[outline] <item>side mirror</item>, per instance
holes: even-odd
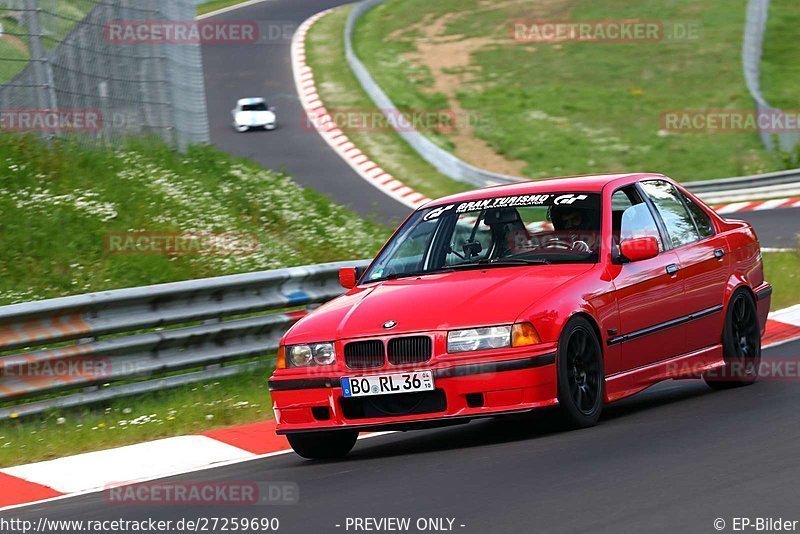
[[[656,237],[642,237],[640,238],[627,239],[621,242],[620,247],[620,253],[627,259],[632,262],[641,261],[656,257],[659,253],[659,246]]]
[[[346,289],[351,289],[356,286],[358,281],[364,273],[364,267],[342,267],[339,271],[339,281],[342,287]]]

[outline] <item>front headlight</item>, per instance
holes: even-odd
[[[456,330],[448,332],[447,343],[447,349],[448,353],[453,353],[471,351],[503,348],[511,346],[511,325],[498,326],[460,330]]]
[[[509,325],[487,327],[449,331],[447,339],[447,353],[453,353],[513,347],[526,346],[541,343],[541,339],[532,324],[526,322]]]
[[[304,367],[314,365],[332,365],[335,361],[335,352],[333,343],[326,342],[321,343],[294,345],[286,348],[286,358],[288,367]]]

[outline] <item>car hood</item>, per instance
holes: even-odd
[[[593,264],[563,264],[519,267],[496,267],[480,270],[467,270],[386,281],[357,288],[317,309],[294,325],[283,339],[286,344],[333,340],[380,335],[406,333],[512,323],[530,306],[543,299],[558,287],[593,268]],[[395,321],[397,325],[388,331],[381,326],[388,321]]]
[[[250,126],[261,125],[271,123],[275,121],[275,114],[271,111],[238,111],[235,116],[236,121],[238,124]]]

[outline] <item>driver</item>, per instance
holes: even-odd
[[[554,206],[550,208],[548,215],[558,236],[570,242],[573,249],[584,251],[592,250],[597,238],[597,229],[592,227],[590,211],[572,206]]]
[[[584,230],[583,225],[584,219],[583,214],[583,210],[569,206],[552,206],[550,212],[550,218],[555,230],[560,231],[579,231]]]

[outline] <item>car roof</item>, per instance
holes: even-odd
[[[439,198],[424,205],[425,208],[430,207],[489,198],[544,193],[595,192],[599,193],[606,185],[619,181],[626,181],[629,177],[636,181],[647,178],[667,178],[663,175],[655,173],[617,173],[615,174],[602,174],[582,175],[523,181],[517,183],[497,185]]]
[[[242,98],[237,101],[237,104],[242,105],[254,104],[263,103],[266,101],[263,97],[248,97],[246,98]]]

